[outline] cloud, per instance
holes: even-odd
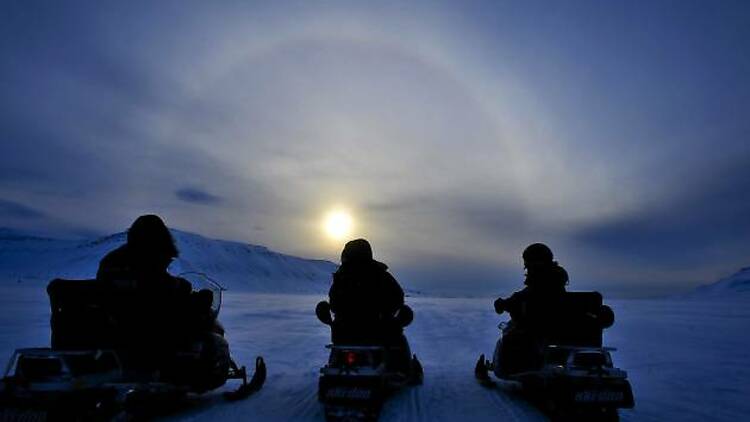
[[[186,187],[176,191],[175,194],[179,200],[191,203],[206,205],[217,205],[222,203],[223,199],[200,189],[192,187]]]
[[[523,270],[519,265],[515,267],[507,266],[501,263],[480,259],[474,259],[470,256],[461,255],[457,256],[453,255],[420,255],[411,257],[413,261],[408,265],[393,263],[390,269],[402,284],[410,288],[448,296],[480,296],[485,297],[496,296],[500,294],[507,295],[523,287]]]
[[[0,216],[5,219],[12,219],[35,220],[46,218],[46,214],[40,211],[17,202],[1,199],[0,200]]]
[[[645,265],[660,268],[698,267],[728,260],[750,259],[750,255],[747,251],[747,240],[750,234],[750,156],[730,158],[718,168],[709,168],[684,177],[680,184],[671,188],[674,193],[672,197],[649,208],[610,221],[602,222],[578,230],[574,235],[575,239],[590,247]]]

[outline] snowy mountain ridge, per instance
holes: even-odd
[[[706,296],[711,297],[737,294],[742,295],[750,295],[750,267],[744,267],[732,275],[721,279],[711,284],[700,286],[691,293],[690,296]]]
[[[336,264],[328,261],[305,259],[272,251],[265,247],[245,243],[207,238],[197,234],[171,229],[181,255],[170,265],[170,273],[175,274],[191,271],[206,273],[231,290],[270,293],[325,293],[330,285],[331,275],[336,269]],[[126,238],[126,232],[117,233],[99,238],[78,240],[53,239],[26,234],[12,229],[0,228],[0,281],[23,283],[45,283],[54,278],[91,278],[95,276],[99,261],[106,253],[123,244]]]

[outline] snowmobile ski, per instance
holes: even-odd
[[[224,397],[229,401],[235,401],[244,399],[261,389],[266,379],[267,371],[265,363],[262,357],[256,357],[255,367],[255,371],[249,383],[247,380],[247,374],[245,365],[239,368],[232,362],[233,366],[231,369],[229,378],[238,378],[243,380],[242,385],[237,389],[233,391],[224,393]]]

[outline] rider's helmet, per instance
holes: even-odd
[[[163,221],[159,216],[150,214],[151,215],[142,215],[135,220],[127,232],[127,244],[129,249],[136,255],[146,260],[154,262],[165,262],[168,263],[179,255],[173,239],[169,230]]]
[[[531,265],[548,265],[553,263],[553,253],[549,247],[542,243],[533,243],[525,249],[522,255],[525,266],[528,267]]]
[[[360,238],[347,242],[341,254],[341,264],[355,264],[369,262],[373,260],[373,254],[371,246],[367,240]]]

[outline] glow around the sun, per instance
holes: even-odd
[[[324,230],[327,236],[336,240],[340,240],[350,236],[352,231],[353,223],[353,218],[348,212],[341,210],[336,210],[328,213],[325,218],[324,223]]]

